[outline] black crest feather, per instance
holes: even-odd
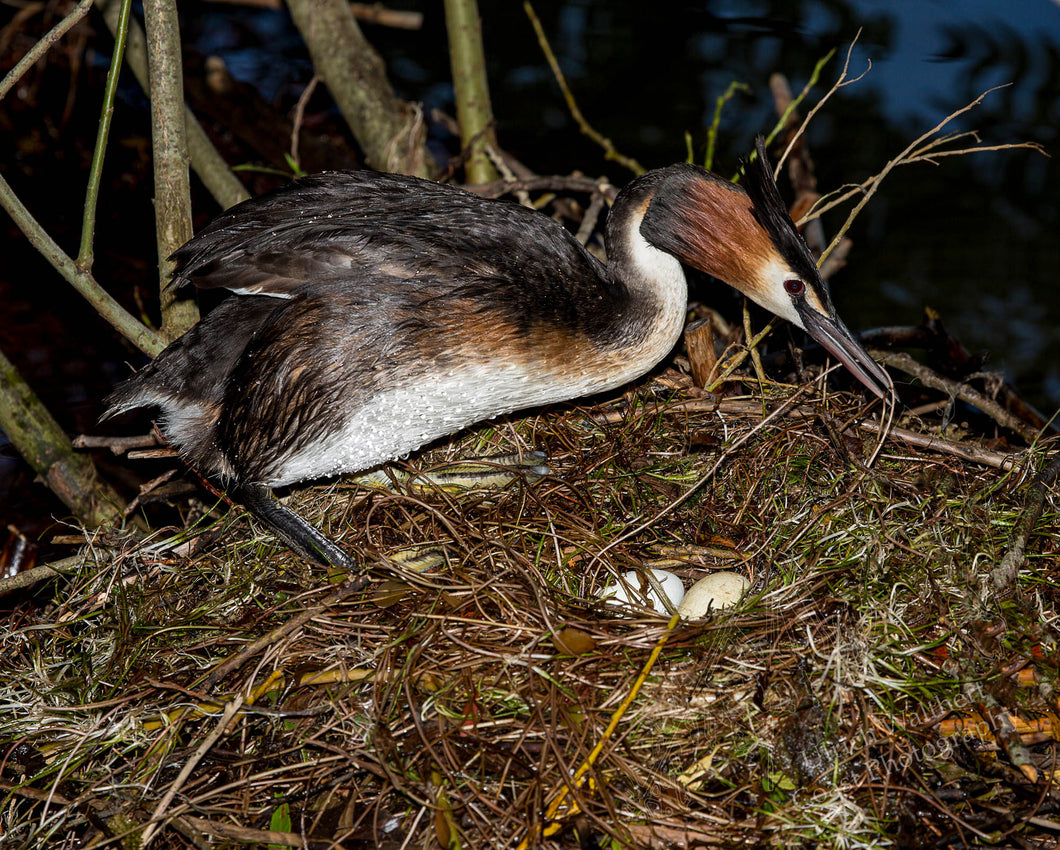
[[[827,288],[820,279],[816,264],[808,246],[791,219],[773,176],[772,168],[767,156],[764,138],[760,135],[755,139],[756,158],[743,160],[744,187],[753,205],[752,214],[767,233],[774,246],[787,263],[799,274],[806,283],[823,291],[827,300]]]

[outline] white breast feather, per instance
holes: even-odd
[[[549,370],[532,371],[517,365],[498,363],[479,363],[436,376],[425,376],[422,383],[409,387],[398,387],[378,394],[367,404],[348,418],[339,432],[318,440],[292,455],[266,483],[275,488],[305,480],[361,471],[404,456],[430,442],[483,420],[524,408],[568,399],[609,388],[594,374],[565,374],[560,380]]]

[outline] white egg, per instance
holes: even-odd
[[[750,582],[743,576],[732,572],[722,571],[709,574],[692,585],[678,607],[678,612],[684,619],[696,619],[706,616],[709,611],[718,611],[737,604],[750,587]]]
[[[628,571],[623,576],[623,581],[608,586],[599,594],[599,598],[611,604],[621,606],[634,605],[650,608],[663,615],[669,615],[670,610],[646,577],[635,571]],[[653,569],[650,572],[673,608],[677,608],[681,603],[685,595],[683,583],[679,577],[665,570]]]

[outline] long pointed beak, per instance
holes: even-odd
[[[875,362],[840,319],[833,319],[806,305],[798,310],[807,332],[831,354],[839,360],[856,378],[881,399],[887,399],[893,392],[893,383],[885,371]]]

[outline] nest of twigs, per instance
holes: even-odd
[[[5,848],[56,847],[680,847],[741,845],[946,846],[1007,839],[1041,842],[1055,829],[1057,583],[1060,552],[1055,485],[1044,475],[1049,439],[1028,450],[975,437],[962,444],[998,458],[1000,468],[941,452],[940,413],[898,424],[937,443],[931,450],[892,438],[868,468],[879,435],[857,424],[872,418],[858,397],[773,390],[770,398],[707,398],[672,370],[624,396],[486,425],[414,460],[416,471],[456,458],[538,448],[548,452],[553,475],[489,490],[453,493],[412,478],[383,491],[346,483],[294,493],[299,509],[354,552],[374,577],[369,590],[351,592],[349,579],[300,562],[224,505],[185,503],[190,531],[166,541],[93,540],[50,606],[17,608],[3,633],[0,654],[0,834]],[[739,571],[753,588],[738,607],[693,622],[616,609],[593,598],[619,572],[662,564],[689,582],[715,569]]]

